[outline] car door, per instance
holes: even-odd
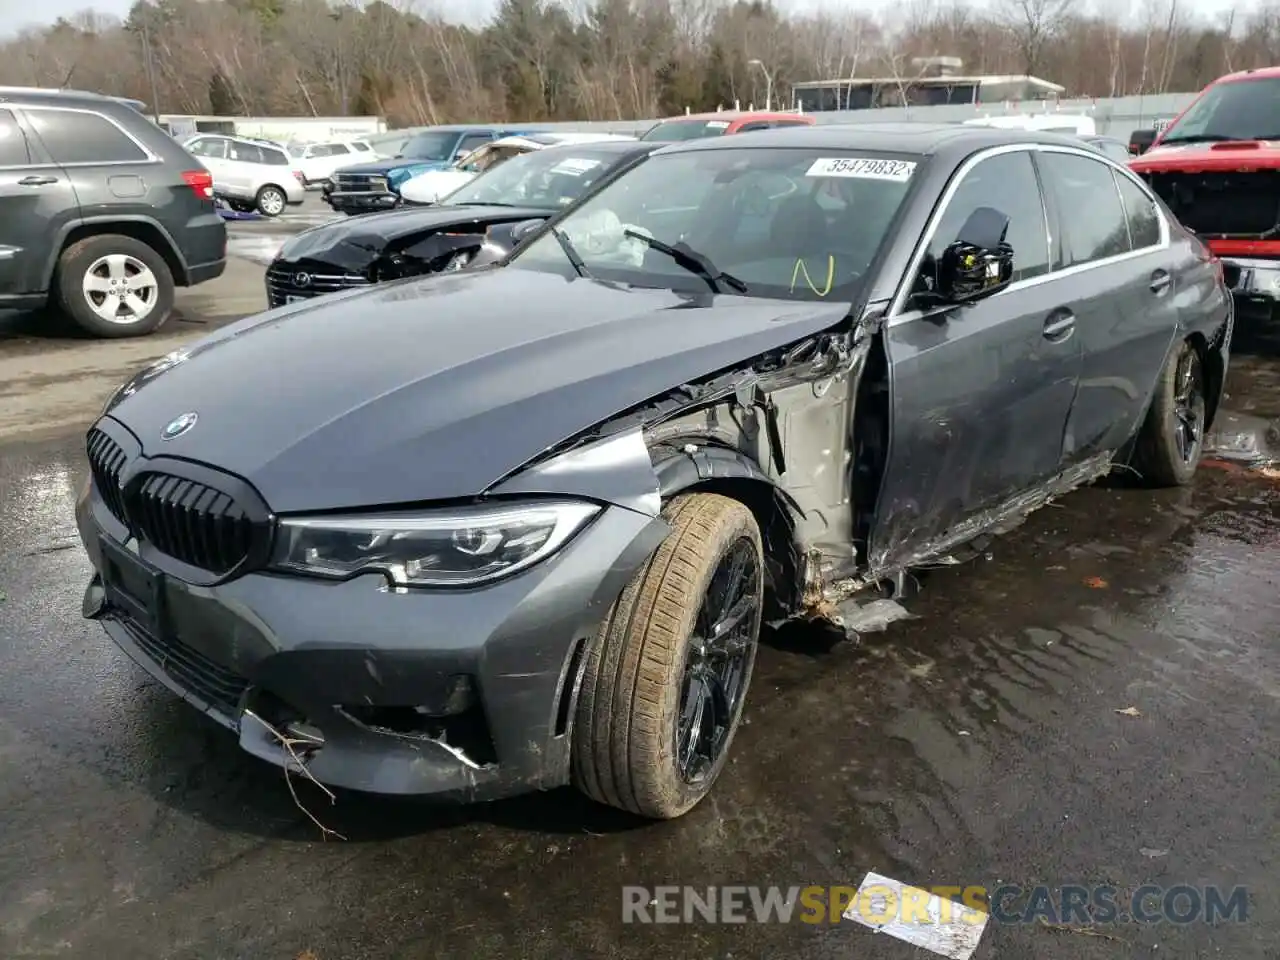
[[[1168,229],[1149,193],[1136,180],[1090,152],[1054,149],[1042,149],[1036,157],[1060,226],[1065,283],[1068,278],[1072,296],[1066,304],[1075,316],[1076,335],[1083,350],[1083,363],[1077,396],[1064,435],[1064,452],[1067,462],[1077,462],[1123,445],[1136,428],[1178,326],[1177,292],[1170,261]]]
[[[263,160],[260,148],[256,145],[230,139],[225,164],[225,179],[229,191],[238,197],[247,199],[255,196],[261,176]]]
[[[79,219],[78,197],[70,178],[44,151],[39,142],[33,142],[14,111],[0,107],[0,304],[7,297],[41,292],[44,286],[44,270],[61,232],[68,222]]]
[[[993,295],[965,305],[942,308],[927,306],[928,300],[911,292],[886,322],[884,340],[890,372],[891,434],[869,555],[880,570],[907,563],[919,549],[945,540],[957,527],[1047,479],[1059,470],[1064,432],[1082,363],[1079,341],[1063,318],[1063,298],[1070,293],[1052,280],[1053,248],[1044,200],[1029,149],[999,149],[976,157],[960,170],[924,238],[919,267],[907,281],[912,292],[932,289],[938,259],[976,210],[993,209],[1009,219],[1006,241],[1013,247],[1014,283]]]
[[[202,163],[214,176],[216,181],[223,170],[227,153],[227,142],[224,138],[211,136],[203,136],[188,142],[186,149]]]

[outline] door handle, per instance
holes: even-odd
[[[1171,276],[1166,270],[1157,270],[1152,275],[1149,286],[1150,290],[1157,295],[1163,294],[1169,287],[1171,283]]]
[[[1062,341],[1069,337],[1074,328],[1075,320],[1073,313],[1065,308],[1053,312],[1046,318],[1043,329],[1043,336],[1050,341]]]
[[[32,175],[19,180],[18,184],[24,186],[39,186],[52,184],[58,182],[56,177],[37,175]]]

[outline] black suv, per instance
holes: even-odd
[[[214,206],[212,176],[192,155],[127,101],[85,92],[0,87],[0,308],[37,308],[53,300],[83,328],[101,337],[127,337],[150,333],[172,313],[176,286],[193,286],[221,275],[226,263],[226,225]]]

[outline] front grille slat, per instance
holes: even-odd
[[[253,552],[257,530],[242,507],[228,494],[197,481],[149,471],[131,485],[132,494],[127,506],[139,536],[161,552],[190,566],[222,575],[229,573],[241,565]]]
[[[105,506],[112,515],[123,524],[128,523],[120,481],[120,475],[127,458],[124,450],[103,432],[95,428],[90,431],[87,442],[87,451],[92,477]]]
[[[313,267],[304,262],[291,264],[277,263],[268,268],[266,275],[269,305],[273,307],[283,305],[288,297],[308,298],[349,289],[371,285],[369,278],[359,273],[333,273],[332,268],[321,265]],[[305,285],[298,284],[295,279],[299,273],[308,275],[310,281]]]
[[[1259,172],[1151,173],[1147,175],[1148,182],[1184,226],[1198,234],[1206,236],[1257,236],[1280,232],[1280,175],[1272,171]]]
[[[175,638],[159,639],[147,633],[132,621],[126,620],[132,639],[158,666],[182,687],[190,691],[229,717],[234,717],[240,700],[248,686],[246,679],[214,662]]]

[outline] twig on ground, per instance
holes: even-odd
[[[1040,925],[1055,932],[1064,933],[1072,933],[1084,936],[1091,936],[1121,943],[1129,942],[1124,938],[1087,927],[1067,924],[1051,923],[1040,917],[1039,921]]]
[[[289,759],[283,766],[287,786],[297,808],[320,829],[325,840],[330,836],[343,840],[348,839],[342,834],[326,826],[301,802],[291,776],[291,765],[330,799],[331,804],[336,803],[336,796],[331,790],[317,780],[307,768],[295,749],[299,746],[306,746],[310,741],[285,736],[273,725],[269,723],[252,711],[246,710],[245,715],[254,719],[264,727],[288,753]]]

